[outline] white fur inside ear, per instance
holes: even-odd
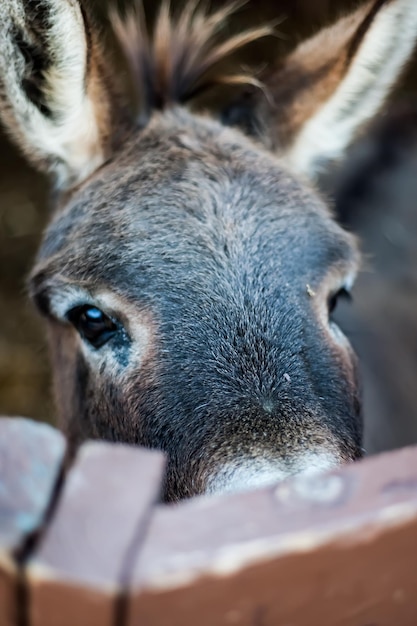
[[[305,125],[285,157],[291,169],[313,179],[318,175],[326,162],[340,159],[360,127],[377,114],[396,82],[404,65],[412,55],[417,39],[417,0],[391,0],[380,11],[374,19],[344,79],[331,97]]]
[[[7,128],[32,161],[49,168],[55,172],[60,186],[76,183],[86,178],[104,161],[104,157],[94,105],[90,98],[86,82],[87,60],[87,46],[84,22],[78,1],[48,0],[48,29],[44,35],[46,43],[45,52],[50,63],[43,75],[44,102],[52,115],[45,115],[31,102],[22,88],[23,59],[12,35],[16,26],[30,38],[32,34],[25,24],[30,20],[29,11],[37,11],[31,3],[26,4],[19,0],[1,0],[0,15],[0,81],[3,93],[0,98],[0,114]]]
[[[84,23],[78,4],[55,2],[57,6],[53,18],[53,26],[50,32],[51,45],[56,47],[56,62],[46,74],[45,78],[56,110],[62,117],[63,123],[49,127],[50,133],[47,149],[59,151],[62,159],[66,164],[70,173],[77,181],[85,178],[103,162],[104,158],[93,104],[87,93],[86,79],[87,49]],[[44,138],[48,140],[48,129],[45,129]]]

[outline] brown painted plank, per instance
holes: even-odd
[[[134,566],[127,626],[223,626],[236,624],[243,626],[417,626],[417,447],[375,457],[316,478],[299,478],[276,487],[225,498],[201,498],[177,506],[159,507],[152,520],[145,545]]]
[[[30,626],[108,626],[121,623],[117,616],[120,600],[120,588],[122,584],[130,553],[138,549],[149,521],[153,505],[159,496],[164,467],[164,459],[161,453],[122,445],[99,443],[87,443],[81,448],[75,463],[68,476],[57,510],[39,549],[28,565],[26,572],[30,590]]]
[[[22,418],[12,418],[0,417],[0,626],[13,626],[17,620],[17,597],[18,569],[15,558],[29,536],[33,534],[42,524],[61,469],[65,452],[65,442],[61,434],[50,426]]]

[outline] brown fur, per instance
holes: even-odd
[[[260,78],[268,94],[268,99],[258,90],[250,90],[243,97],[244,105],[257,111],[257,121],[261,128],[265,130],[265,142],[272,148],[279,151],[288,149],[304,125],[332,95],[340,84],[355,58],[355,54],[372,24],[373,20],[382,6],[393,0],[369,0],[363,4],[353,13],[343,17],[296,47],[294,51],[275,67],[266,69]]]
[[[231,4],[213,13],[208,13],[195,2],[188,3],[178,17],[171,16],[169,2],[165,1],[161,5],[154,29],[153,36],[149,35],[141,7],[138,2],[123,20],[117,13],[113,13],[112,20],[117,37],[129,63],[141,102],[142,112],[146,118],[153,109],[186,102],[199,93],[217,84],[234,84],[249,83],[260,87],[257,80],[249,74],[233,74],[215,73],[216,67],[227,57],[248,44],[272,33],[272,28],[266,26],[252,29],[226,39],[220,39],[219,34],[231,13],[236,10],[239,4]]]
[[[298,47],[286,60],[285,65],[264,79],[271,93],[274,104],[282,113],[276,121],[274,128],[275,142],[279,147],[287,147],[307,120],[311,117],[334,92],[347,72],[351,58],[350,52],[355,35],[375,2],[368,2],[354,13],[343,18],[335,25],[331,25]]]

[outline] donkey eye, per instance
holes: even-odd
[[[93,306],[85,305],[73,308],[67,315],[67,319],[76,328],[82,338],[87,341],[95,348],[100,348],[114,335],[118,328],[115,322],[99,309]]]
[[[338,302],[342,299],[350,301],[352,300],[352,295],[347,289],[343,287],[338,291],[330,296],[328,303],[328,307],[329,315],[332,315],[335,311],[337,307]]]

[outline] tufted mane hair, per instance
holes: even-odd
[[[160,109],[175,104],[183,104],[216,84],[250,84],[260,87],[260,83],[253,75],[246,73],[231,74],[218,71],[218,65],[227,57],[239,49],[254,41],[271,34],[274,29],[270,26],[252,28],[228,37],[222,36],[222,31],[229,17],[233,13],[244,3],[236,2],[213,12],[209,11],[196,0],[189,1],[178,15],[173,15],[168,0],[163,1],[151,34],[146,25],[143,8],[140,0],[136,0],[135,5],[123,16],[114,12],[111,17],[115,34],[128,63],[135,87],[139,97],[141,112],[146,118],[153,109]]]

